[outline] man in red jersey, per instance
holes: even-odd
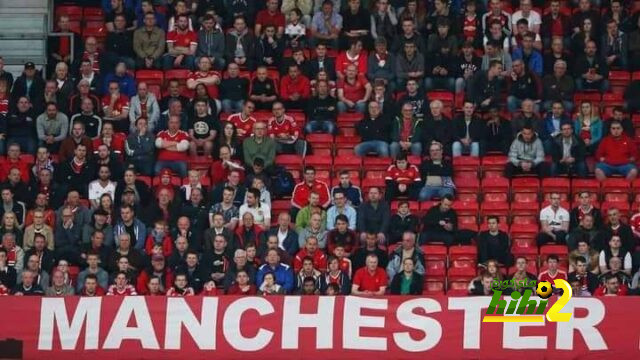
[[[164,56],[163,63],[163,69],[168,70],[175,68],[180,68],[193,69],[195,62],[195,52],[197,48],[197,34],[193,31],[189,30],[189,19],[187,15],[182,14],[176,16],[176,29],[167,34],[167,52]]]
[[[310,166],[305,168],[304,177],[304,181],[296,185],[293,191],[291,203],[294,208],[298,210],[308,205],[309,196],[312,191],[318,194],[320,198],[320,203],[321,207],[326,208],[330,203],[330,197],[328,187],[324,182],[316,180],[316,172],[314,167]]]
[[[168,129],[158,133],[155,143],[155,145],[158,150],[157,159],[155,167],[155,173],[158,174],[163,168],[168,168],[177,173],[182,178],[187,175],[187,166],[189,143],[189,135],[180,129],[180,118],[176,116],[170,116],[168,124]]]
[[[269,118],[268,123],[268,132],[272,139],[274,139],[276,143],[276,152],[279,154],[298,154],[303,156],[305,155],[306,145],[305,141],[299,139],[299,130],[298,125],[292,116],[285,114],[285,109],[283,103],[278,101],[274,103],[272,109],[273,117]]]
[[[252,135],[253,127],[256,122],[257,122],[256,118],[252,116],[253,112],[255,109],[255,104],[251,101],[247,100],[244,104],[242,111],[238,113],[230,115],[226,120],[231,123],[235,126],[239,142]]]

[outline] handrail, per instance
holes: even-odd
[[[63,32],[65,33],[57,32],[52,32],[48,34],[48,36],[57,37],[68,36],[70,39],[70,63],[73,64],[74,60],[74,55],[75,43],[74,45],[75,40],[72,32]],[[45,51],[47,55],[49,50],[47,47],[48,47],[48,42],[46,42],[45,45]]]

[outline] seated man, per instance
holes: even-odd
[[[513,262],[513,257],[511,253],[509,235],[505,232],[500,230],[499,225],[499,216],[489,215],[487,219],[488,230],[479,232],[477,240],[478,248],[478,263],[481,264],[486,265],[488,261],[493,259],[506,266],[511,266]]]
[[[600,253],[599,258],[599,265],[600,273],[603,274],[611,271],[612,270],[609,266],[611,257],[615,257],[619,258],[622,262],[622,271],[628,275],[626,276],[631,276],[632,264],[632,258],[631,253],[624,248],[620,237],[613,235],[608,242],[608,246],[603,249]]]
[[[276,153],[281,154],[298,154],[304,156],[306,153],[306,142],[303,140],[299,140],[299,128],[294,118],[286,114],[284,106],[282,102],[276,101],[273,105],[272,109],[273,117],[269,118],[268,123],[268,130],[269,136],[276,142]]]
[[[340,79],[337,84],[339,101],[337,105],[340,113],[351,111],[355,111],[364,114],[366,101],[370,98],[372,91],[372,86],[367,80],[364,74],[359,74],[356,65],[351,64],[346,67],[344,78]]]
[[[355,208],[359,206],[362,201],[362,193],[360,187],[353,184],[351,180],[351,176],[350,172],[346,170],[339,171],[338,184],[331,188],[331,196],[333,196],[337,191],[341,191],[345,193],[347,199],[347,203]]]
[[[538,112],[540,99],[542,98],[542,84],[538,75],[529,70],[521,59],[513,60],[513,69],[507,81],[508,88],[507,107],[510,112],[515,112],[520,109],[523,101],[527,99],[534,101],[534,111]]]
[[[271,249],[266,253],[265,262],[258,270],[256,277],[256,284],[262,284],[265,276],[268,273],[275,275],[275,282],[284,288],[285,293],[290,293],[294,287],[294,275],[290,266],[280,262],[280,257],[276,249]]]
[[[249,88],[249,79],[240,76],[240,69],[238,65],[234,63],[230,63],[227,68],[228,76],[221,81],[220,86],[220,96],[222,100],[222,110],[227,113],[232,113],[239,112],[243,109],[243,104],[246,100]]]
[[[600,182],[612,175],[617,174],[624,176],[630,181],[636,178],[638,171],[635,165],[638,155],[637,147],[635,141],[623,133],[623,128],[621,123],[615,119],[610,122],[610,134],[603,138],[598,147],[596,154],[596,158],[599,162],[596,164],[595,175]]]
[[[585,214],[580,221],[579,225],[571,230],[570,234],[567,236],[566,240],[569,251],[571,251],[579,247],[580,242],[582,241],[586,242],[589,247],[592,244],[596,241],[598,234],[598,229],[594,225],[594,216],[591,214]]]
[[[595,41],[588,41],[585,46],[584,50],[584,54],[578,56],[574,66],[574,76],[576,79],[576,88],[578,91],[591,90],[598,90],[605,93],[609,88],[608,76],[609,70],[605,60],[597,53],[597,47]]]
[[[417,49],[416,43],[412,41],[405,42],[403,51],[396,57],[396,89],[403,89],[409,79],[413,79],[421,84],[425,74],[425,63],[423,55],[418,52]]]
[[[296,185],[293,191],[291,202],[293,208],[300,210],[309,204],[309,200],[311,193],[317,193],[319,196],[319,206],[322,208],[327,208],[330,203],[330,197],[327,185],[323,182],[316,179],[316,170],[311,166],[306,166],[304,173],[304,181]]]
[[[506,165],[505,172],[506,177],[511,178],[515,175],[520,174],[532,174],[541,177],[546,176],[546,166],[544,162],[544,151],[542,143],[533,129],[531,123],[526,123],[521,131],[511,145],[509,152],[509,161]]]
[[[575,271],[568,274],[568,281],[571,283],[577,280],[580,284],[580,288],[583,293],[588,292],[587,296],[593,294],[596,290],[598,286],[598,280],[597,275],[587,270],[587,260],[582,256],[578,256],[575,261]]]
[[[190,118],[189,124],[190,146],[190,150],[191,156],[195,157],[198,155],[198,151],[202,151],[205,157],[213,157],[214,142],[218,133],[220,132],[220,124],[213,115],[207,113],[208,105],[206,101],[202,99],[199,99],[194,102],[195,113]]]
[[[366,266],[357,270],[354,275],[352,287],[352,295],[373,296],[381,296],[385,294],[388,281],[387,274],[383,268],[378,266],[378,257],[374,254],[369,254],[366,258]]]
[[[541,122],[538,135],[543,143],[545,154],[551,154],[555,136],[560,135],[562,126],[566,123],[573,123],[566,113],[562,101],[555,101],[550,105],[551,111],[547,112],[544,118]]]
[[[319,11],[314,13],[311,23],[311,37],[310,42],[312,45],[323,44],[328,46],[334,49],[338,48],[339,35],[342,28],[342,17],[338,11],[334,11],[334,3],[330,0],[324,0]]]
[[[419,191],[418,198],[421,201],[427,201],[436,198],[443,198],[447,196],[453,196],[455,190],[455,186],[452,180],[453,172],[453,167],[450,161],[443,157],[443,146],[437,142],[432,142],[429,147],[429,159],[425,159],[420,166],[420,173],[421,177],[424,181],[424,187]]]
[[[622,284],[618,277],[612,274],[606,274],[604,277],[604,285],[597,288],[593,295],[596,296],[623,296],[627,295],[628,289],[626,285]]]
[[[307,102],[311,95],[309,79],[301,73],[299,66],[295,64],[291,64],[288,69],[288,73],[281,79],[280,86],[280,97],[285,104],[286,108],[293,109],[304,109]]]
[[[396,159],[394,164],[390,165],[387,170],[385,179],[386,185],[385,197],[388,202],[396,199],[401,196],[413,200],[417,200],[417,192],[420,186],[421,182],[420,172],[416,166],[408,163],[406,153],[401,153]]]
[[[569,230],[570,217],[568,211],[560,206],[560,195],[557,193],[552,193],[550,197],[550,205],[541,210],[540,215],[541,232],[537,236],[536,240],[539,247],[549,242],[551,242],[562,245],[566,243],[566,237]]]
[[[305,112],[308,118],[308,122],[304,129],[306,133],[322,132],[324,133],[335,134],[337,131],[336,121],[337,117],[337,104],[336,99],[331,96],[329,92],[329,84],[325,81],[318,81],[316,85],[317,95],[313,97],[308,101],[308,105]]]
[[[425,77],[425,90],[428,91],[439,89],[443,89],[447,91],[455,91],[456,71],[456,67],[458,60],[447,42],[442,42],[440,48],[428,57],[427,62],[428,69],[425,73],[429,75]]]
[[[465,101],[463,108],[463,114],[455,117],[452,124],[454,140],[452,150],[453,157],[460,156],[464,153],[477,158],[480,154],[480,149],[481,145],[484,141],[484,121],[475,114],[475,105],[470,101]]]
[[[574,134],[573,126],[570,122],[561,124],[561,132],[551,139],[551,153],[552,157],[551,172],[551,176],[557,176],[561,174],[566,174],[570,176],[576,175],[579,177],[587,177],[587,168],[585,160],[586,154],[586,148],[583,140]],[[561,104],[559,102],[555,104]]]
[[[103,97],[102,102],[104,116],[103,120],[111,122],[117,132],[126,132],[130,129],[129,112],[129,100],[128,96],[120,92],[120,88],[116,80],[109,82],[108,87],[108,94]]]
[[[421,141],[423,121],[414,116],[414,110],[411,103],[403,103],[401,110],[400,115],[395,117],[393,121],[391,133],[391,143],[389,148],[391,157],[395,158],[399,155],[401,151],[410,151],[411,155],[418,156],[422,156],[422,145]]]
[[[263,160],[265,168],[270,168],[274,165],[276,153],[276,143],[271,137],[267,136],[267,124],[261,121],[255,123],[253,127],[253,136],[246,138],[243,142],[243,150],[244,162],[247,167],[252,165],[258,157]]]
[[[461,242],[457,235],[457,213],[451,207],[455,197],[448,194],[443,196],[442,200],[427,211],[426,215],[422,218],[423,227],[423,231],[420,238],[420,243],[423,244],[434,242],[442,242],[447,246]]]
[[[381,112],[379,103],[375,101],[370,101],[368,105],[368,117],[366,114],[361,121],[356,124],[356,130],[361,139],[361,143],[357,145],[354,149],[355,154],[362,157],[373,152],[379,157],[389,157],[389,134],[391,125],[386,116]]]
[[[168,129],[158,133],[155,143],[155,145],[158,150],[157,161],[155,165],[155,173],[159,174],[162,169],[168,168],[177,173],[182,178],[187,176],[187,152],[189,149],[189,135],[180,129],[180,119],[176,116],[170,116],[168,123]]]
[[[255,77],[251,80],[249,98],[255,103],[257,110],[271,110],[272,108],[273,102],[277,100],[277,88],[274,80],[268,76],[267,66],[261,66],[257,68]]]
[[[166,37],[167,47],[167,52],[164,56],[163,61],[163,69],[168,70],[175,68],[180,68],[193,69],[195,61],[195,53],[198,43],[197,34],[193,31],[189,30],[189,19],[187,15],[181,14],[176,16],[176,26],[175,30],[169,32]]]
[[[67,137],[68,133],[69,120],[65,114],[59,111],[58,106],[54,103],[48,103],[46,106],[46,111],[36,119],[36,126],[38,138],[41,146],[46,146],[49,151],[52,152],[57,153],[60,147],[61,142]]]

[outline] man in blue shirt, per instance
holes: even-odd
[[[270,249],[267,253],[265,260],[267,262],[261,266],[258,271],[256,277],[256,284],[258,287],[262,284],[264,277],[267,273],[274,273],[276,283],[284,288],[286,294],[288,294],[292,292],[294,288],[294,279],[293,272],[290,266],[280,262],[280,258],[276,249]]]

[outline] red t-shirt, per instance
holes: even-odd
[[[342,89],[344,93],[344,97],[349,100],[354,102],[363,99],[366,94],[366,86],[368,83],[367,79],[362,74],[358,74],[354,82],[353,83],[349,82],[346,78],[343,80],[339,80],[337,85],[338,89]]]
[[[562,17],[558,16],[559,17],[553,20],[552,18],[551,29],[551,33],[552,37],[559,36],[561,37],[564,36],[564,29],[562,21]]]
[[[629,164],[631,156],[637,159],[637,151],[635,142],[630,138],[623,133],[618,139],[610,135],[605,137],[601,142],[597,150],[596,157],[597,161],[604,157],[604,162],[609,165],[616,166]]]
[[[391,180],[399,184],[403,184],[408,185],[421,180],[420,174],[418,168],[414,165],[408,165],[407,169],[403,170],[399,168],[395,165],[391,165],[387,170],[387,172],[385,180]]]
[[[634,214],[629,221],[629,225],[630,225],[633,231],[640,231],[640,214]]]
[[[189,47],[193,44],[197,44],[197,35],[195,32],[188,30],[183,33],[179,33],[177,29],[168,33],[166,39],[167,43],[173,43],[175,47]]]
[[[182,161],[186,162],[188,159],[188,155],[187,151],[172,151],[164,149],[158,149],[158,153],[157,160],[162,161]],[[173,141],[178,142],[185,141],[189,141],[189,136],[186,132],[179,130],[174,134],[170,134],[168,130],[158,132],[157,138],[161,139],[164,141]]]
[[[314,254],[310,255],[304,247],[296,255],[293,262],[294,271],[297,273],[302,269],[303,261],[305,257],[309,256],[313,258],[313,265],[315,269],[324,272],[327,270],[327,256],[320,249],[316,250]]]
[[[558,269],[555,276],[551,276],[547,270],[546,270],[539,274],[538,280],[542,282],[543,281],[547,281],[551,283],[553,286],[555,278],[556,279],[560,279],[567,280],[567,274],[565,271],[561,270]]]
[[[111,143],[108,145],[102,137],[99,137],[92,140],[92,148],[95,149],[93,153],[96,153],[99,146],[105,143],[111,151],[115,154],[121,156],[124,152],[125,143],[126,139],[126,135],[122,133],[114,133],[111,139]]]
[[[370,291],[375,292],[379,291],[380,287],[387,287],[387,272],[379,266],[374,273],[375,274],[371,274],[366,267],[357,270],[354,276],[353,280],[353,284],[358,286],[359,291]]]
[[[349,58],[346,51],[340,53],[336,59],[336,72],[345,73],[346,67],[353,64],[357,66],[358,72],[360,74],[366,74],[367,72],[368,65],[367,61],[367,57],[363,51],[355,58]]]
[[[233,124],[237,129],[241,129],[245,131],[245,135],[238,134],[238,139],[243,139],[251,135],[253,130],[253,126],[257,121],[257,119],[251,116],[249,118],[245,119],[242,118],[242,113],[231,114],[227,119],[227,121]]]
[[[463,34],[465,39],[471,38],[475,38],[477,33],[477,18],[474,14],[473,18],[470,18],[466,16],[464,17],[463,28]]]
[[[216,71],[203,72],[197,71],[195,72],[190,72],[188,76],[188,80],[195,80],[210,77],[216,75],[220,78],[221,78],[220,73]],[[211,98],[215,98],[216,100],[219,96],[219,92],[218,87],[217,85],[210,85],[205,87],[207,87],[208,94]]]
[[[292,79],[289,75],[282,78],[280,88],[280,95],[283,100],[288,100],[294,93],[298,93],[302,99],[308,99],[311,94],[310,85],[310,81],[303,75],[298,75],[296,79]]]
[[[285,17],[280,11],[276,11],[273,15],[266,9],[265,9],[258,12],[256,19],[256,24],[262,25],[263,27],[269,25],[274,25],[276,28],[281,27],[285,28]]]
[[[9,99],[7,95],[0,95],[0,115],[5,116],[6,116],[9,110]]]

